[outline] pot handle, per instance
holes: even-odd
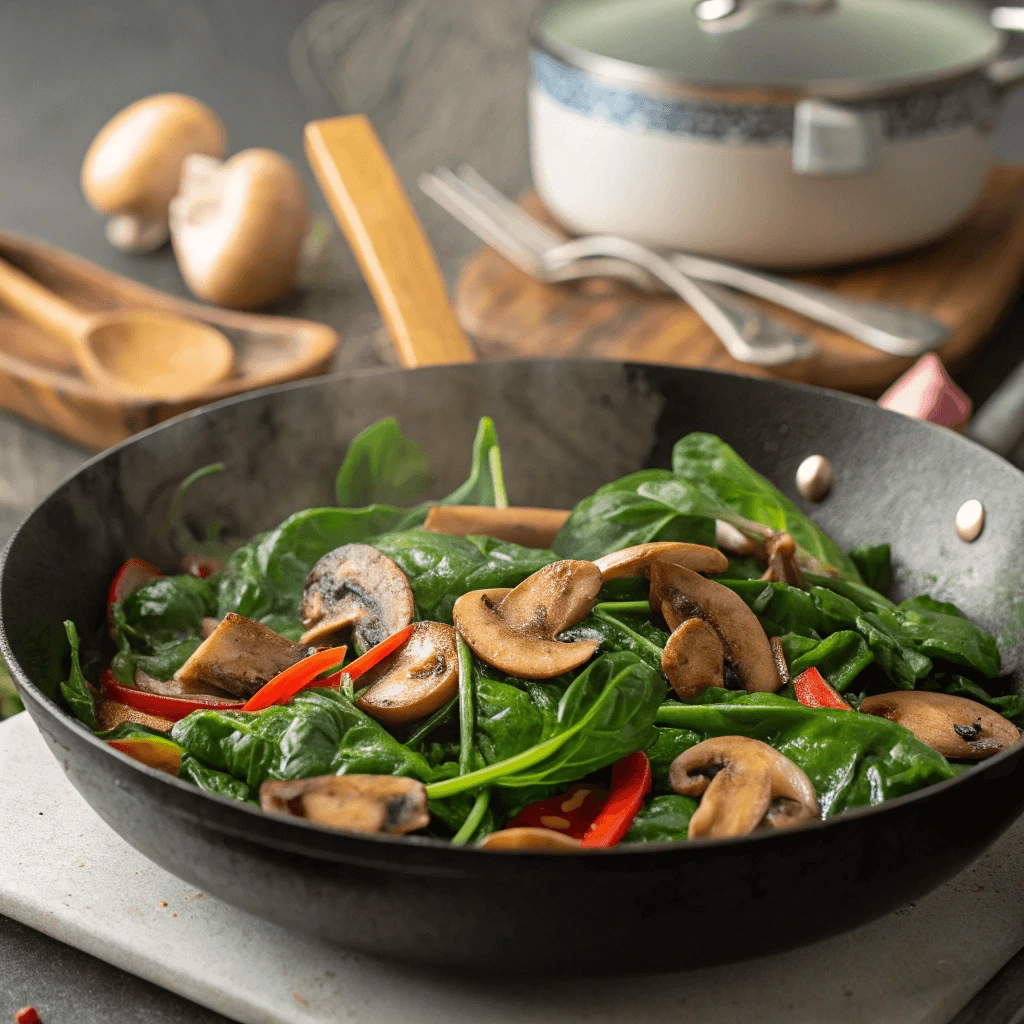
[[[884,122],[879,111],[860,110],[815,99],[801,100],[795,107],[792,165],[795,173],[819,177],[850,176],[868,173],[880,167],[884,136]]]

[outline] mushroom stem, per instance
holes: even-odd
[[[146,254],[161,248],[168,240],[170,236],[169,224],[166,218],[153,220],[146,220],[130,215],[125,214],[110,217],[104,229],[107,240],[113,247],[125,252],[135,254]]]

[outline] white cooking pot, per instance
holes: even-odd
[[[570,0],[546,13],[534,37],[530,99],[532,164],[537,191],[554,215],[575,232],[620,234],[652,245],[708,254],[750,264],[794,268],[843,263],[902,251],[940,236],[965,215],[978,197],[990,166],[993,125],[1001,92],[1024,78],[1024,59],[1004,59],[1005,37],[980,9],[932,0]]]

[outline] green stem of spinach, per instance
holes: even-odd
[[[507,508],[509,504],[504,480],[500,449],[495,446],[489,449],[488,458],[494,493],[494,502],[496,508]]]
[[[459,757],[460,775],[469,775],[472,771],[473,759],[475,718],[472,652],[461,636],[457,636],[457,643],[459,670],[459,693],[460,753]]]
[[[486,789],[479,793],[469,814],[451,841],[452,845],[463,845],[469,841],[479,826],[488,808],[491,793],[490,789]]]
[[[602,610],[610,614],[617,612],[623,614],[650,613],[650,602],[646,601],[610,601],[597,603],[594,607],[594,611]]]
[[[544,760],[556,751],[586,724],[585,720],[552,738],[511,757],[470,773],[427,785],[427,794],[430,799],[441,799],[463,792],[473,790],[532,767]]]
[[[638,644],[646,647],[660,659],[663,653],[663,649],[646,637],[636,632],[613,616],[600,609],[600,605],[594,607],[593,614],[597,617],[621,630],[628,635]]]
[[[449,720],[455,707],[459,702],[459,696],[456,695],[424,721],[406,741],[405,745],[415,750],[429,734]]]

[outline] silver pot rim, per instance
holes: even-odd
[[[1001,57],[1007,46],[1007,34],[1002,30],[993,28],[993,41],[989,51],[977,59],[950,65],[938,72],[922,75],[885,78],[820,80],[801,80],[763,85],[743,83],[700,82],[656,68],[598,54],[551,38],[539,23],[531,33],[531,46],[605,84],[661,97],[672,96],[726,103],[793,104],[803,99],[814,98],[833,101],[855,101],[908,93],[965,78],[987,70]]]

